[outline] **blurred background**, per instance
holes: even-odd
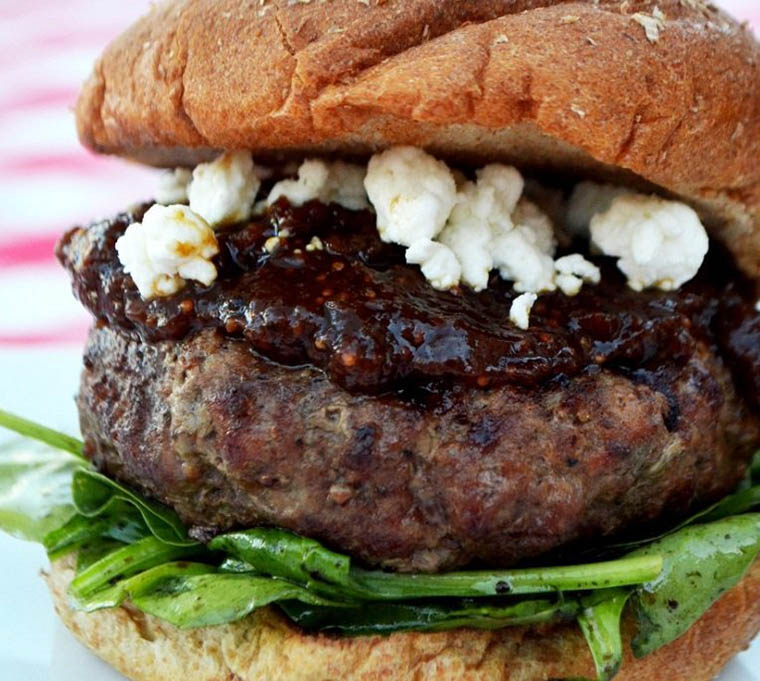
[[[3,215],[0,231],[0,406],[71,432],[77,432],[73,397],[77,384],[81,352],[89,319],[70,293],[68,279],[54,261],[53,250],[57,238],[69,227],[110,215],[139,200],[151,197],[157,173],[119,160],[97,157],[80,148],[76,136],[72,111],[79,87],[104,46],[150,5],[146,0],[0,0],[0,205]],[[40,548],[0,536],[0,677],[6,681],[69,680],[87,678],[97,681],[120,678],[85,654],[56,623],[39,572],[46,560]],[[754,651],[735,663],[723,678],[751,681],[760,677],[760,644]],[[760,0],[723,0],[717,3],[760,30]]]

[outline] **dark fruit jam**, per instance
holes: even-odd
[[[97,318],[148,341],[178,340],[209,326],[247,343],[261,355],[288,365],[311,364],[324,370],[334,382],[353,392],[379,393],[419,382],[454,381],[483,388],[503,384],[535,386],[559,376],[572,376],[597,365],[628,372],[687,361],[701,342],[716,348],[727,359],[755,405],[760,394],[760,315],[725,257],[713,253],[696,279],[675,293],[631,291],[611,260],[595,259],[604,272],[600,286],[587,286],[575,298],[559,293],[542,295],[533,309],[530,330],[521,331],[508,320],[513,288],[494,274],[489,289],[478,294],[466,288],[443,292],[432,289],[417,268],[405,265],[403,249],[380,242],[373,213],[350,211],[313,202],[297,209],[281,199],[263,218],[219,232],[218,280],[209,288],[193,282],[173,297],[144,301],[118,261],[114,244],[131,222],[140,220],[148,206],[64,236],[57,254],[72,275],[75,294]],[[272,254],[264,249],[265,241],[287,229],[291,234]],[[306,250],[313,236],[321,238],[324,250]]]

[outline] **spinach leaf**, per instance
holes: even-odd
[[[69,587],[68,593],[70,606],[86,612],[91,612],[102,609],[118,607],[140,590],[160,581],[165,574],[180,574],[184,576],[199,574],[206,574],[213,571],[213,567],[202,563],[193,563],[192,562],[161,562],[129,577],[111,579],[109,583],[99,585],[92,592],[85,596],[72,592],[72,585],[84,574],[91,570],[94,563],[89,566],[76,577]]]
[[[257,574],[253,567],[249,564],[236,558],[230,558],[228,557],[223,560],[219,567],[220,571],[234,573],[246,573]]]
[[[110,538],[125,543],[133,543],[149,535],[150,533],[139,512],[132,506],[123,502],[115,502],[104,515],[90,518],[77,513],[64,525],[48,533],[43,539],[43,543],[51,560],[55,560],[68,552],[76,549],[86,542],[102,538]]]
[[[209,544],[210,549],[228,553],[243,561],[255,572],[286,579],[317,591],[335,592],[334,586],[350,588],[350,559],[346,556],[332,552],[322,546],[319,542],[280,530],[264,528],[221,535],[213,539]]]
[[[496,629],[512,626],[524,626],[559,620],[572,620],[581,608],[577,599],[547,600],[526,600],[510,604],[484,603],[472,600],[460,600],[432,603],[369,603],[353,608],[316,607],[297,602],[282,602],[280,607],[290,619],[307,631],[335,633],[349,636],[382,635],[406,631],[442,631],[466,627],[481,629]]]
[[[630,595],[630,591],[618,589],[610,592],[603,591],[583,599],[583,607],[578,616],[578,622],[593,656],[598,681],[609,681],[618,673],[623,661],[623,648],[620,625],[623,609]]]
[[[13,535],[35,541],[43,541],[48,549],[58,556],[65,548],[64,537],[70,534],[68,546],[74,547],[76,543],[71,526],[57,533],[77,512],[88,519],[125,514],[125,502],[136,509],[152,534],[165,543],[180,546],[192,546],[197,543],[188,538],[185,527],[174,511],[160,504],[146,499],[120,484],[96,472],[82,457],[82,445],[81,441],[4,411],[0,409],[0,425],[23,435],[47,444],[55,449],[16,443],[0,448],[0,528]],[[133,526],[133,517],[128,520]]]
[[[90,611],[119,605],[125,598],[126,583],[123,579],[168,562],[193,557],[199,553],[199,546],[182,547],[167,544],[152,536],[149,536],[133,544],[124,546],[106,555],[78,574],[69,586],[68,593],[73,604],[80,610]]]
[[[0,426],[15,432],[23,437],[38,441],[48,445],[54,449],[67,452],[82,459],[83,443],[78,439],[46,427],[1,409],[0,410]]]
[[[87,542],[80,545],[77,550],[76,561],[76,574],[78,575],[93,564],[115,551],[126,546],[123,542],[111,539],[95,539]]]
[[[736,515],[748,512],[760,506],[760,485],[756,485],[731,495],[725,498],[692,520],[692,524],[696,522],[706,523]]]
[[[738,491],[726,497],[705,509],[698,512],[671,528],[657,535],[631,541],[613,544],[606,547],[607,550],[631,549],[650,544],[676,533],[685,528],[697,524],[707,523],[748,512],[760,507],[760,480],[756,480],[756,484],[750,487],[745,486]],[[760,466],[760,453],[755,459],[755,466]]]
[[[636,555],[662,555],[665,560],[664,568],[660,576],[636,589],[632,598],[632,602],[639,627],[638,635],[633,639],[633,650],[638,657],[642,657],[673,641],[687,631],[720,596],[739,582],[760,551],[760,514],[746,514],[688,528],[636,551]]]
[[[654,579],[662,568],[662,560],[656,555],[632,557],[596,564],[528,569],[456,572],[439,574],[401,574],[364,570],[351,566],[350,558],[327,550],[318,543],[283,531],[260,528],[219,536],[210,542],[209,548],[226,553],[248,565],[256,572],[292,581],[328,597],[342,596],[367,600],[395,601],[421,598],[520,595],[597,589],[638,584]]]
[[[132,603],[145,612],[167,621],[182,629],[217,625],[241,619],[257,609],[279,601],[298,601],[313,605],[331,606],[340,611],[340,604],[320,597],[305,589],[289,582],[266,577],[214,572],[209,570],[204,574],[179,574],[164,566],[160,577],[144,574],[139,585],[132,584],[127,587]]]
[[[80,583],[102,567],[104,559],[90,565],[72,584],[79,584],[69,591],[75,606],[88,612],[103,608],[115,607],[127,600],[144,612],[160,618],[180,628],[193,628],[223,624],[241,619],[257,609],[281,600],[298,601],[317,606],[329,606],[340,610],[341,604],[320,597],[292,583],[265,577],[218,572],[212,565],[188,562],[166,562],[162,560],[152,567],[112,584],[114,578],[85,590],[80,588]],[[145,565],[142,555],[137,555],[128,547],[115,551],[123,557],[131,556]],[[110,574],[128,575],[123,563],[118,570],[109,570]],[[167,547],[173,552],[188,550],[178,547]],[[146,543],[156,542],[155,538],[150,538]]]
[[[0,448],[0,529],[12,535],[25,540],[40,542],[47,533],[68,521],[75,513],[71,491],[71,480],[73,472],[84,464],[78,458],[43,446],[22,441],[14,441]]]
[[[92,518],[111,513],[120,508],[123,501],[138,510],[152,535],[163,543],[176,546],[197,546],[197,542],[189,538],[185,527],[175,512],[169,508],[160,504],[146,499],[128,488],[93,470],[81,468],[74,473],[72,485],[73,500],[78,512],[85,517]]]

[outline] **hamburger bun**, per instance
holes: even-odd
[[[594,678],[593,664],[586,644],[577,625],[510,628],[493,632],[464,630],[442,633],[404,633],[381,637],[342,639],[302,634],[272,608],[265,608],[236,623],[210,628],[183,631],[127,605],[89,614],[70,609],[65,591],[73,575],[74,558],[68,557],[53,564],[47,579],[59,617],[81,642],[133,681],[388,681],[545,681],[549,679]],[[746,647],[760,629],[760,561],[756,561],[740,583],[718,600],[684,636],[646,658],[635,660],[628,644],[636,629],[629,618],[623,625],[626,657],[616,681],[710,681],[731,658]]]
[[[702,0],[559,2],[551,0],[360,0],[242,2],[238,0],[171,0],[159,4],[108,48],[86,84],[76,110],[81,140],[91,149],[165,166],[194,164],[221,149],[250,149],[258,159],[305,153],[363,155],[394,144],[418,145],[444,158],[511,162],[524,169],[545,169],[663,190],[696,206],[715,237],[730,249],[747,275],[760,277],[760,88],[760,47],[749,30]],[[652,14],[658,7],[666,16],[660,23]]]
[[[245,149],[264,163],[313,154],[361,158],[392,145],[409,144],[461,163],[506,162],[525,170],[570,178],[609,181],[678,198],[695,207],[714,237],[730,251],[746,275],[760,279],[760,47],[747,29],[702,0],[613,1],[501,0],[169,0],[160,4],[106,49],[76,106],[80,137],[88,148],[159,166],[192,166],[225,150]],[[240,623],[184,632],[128,606],[89,614],[71,610],[64,596],[74,568],[70,559],[55,563],[48,578],[59,615],[82,642],[135,681],[322,681],[390,679],[464,679],[537,681],[594,676],[592,660],[580,630],[573,624],[499,630],[395,634],[385,638],[340,639],[301,633],[272,608],[261,609]],[[708,681],[760,630],[760,563],[756,562],[742,582],[719,600],[682,638],[644,659],[634,660],[628,644],[636,630],[632,619],[625,620],[626,656],[621,681]]]

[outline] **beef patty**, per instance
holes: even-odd
[[[438,571],[477,562],[503,567],[570,544],[595,542],[666,517],[673,519],[730,491],[741,478],[760,437],[758,420],[738,397],[730,374],[718,357],[701,345],[685,363],[628,376],[599,367],[531,389],[507,385],[483,390],[457,383],[444,388],[371,396],[348,392],[314,367],[289,368],[264,359],[245,344],[208,327],[183,340],[148,343],[101,323],[90,334],[78,402],[87,455],[105,472],[174,507],[198,535],[261,524],[280,526],[319,539],[370,564],[417,571]]]

